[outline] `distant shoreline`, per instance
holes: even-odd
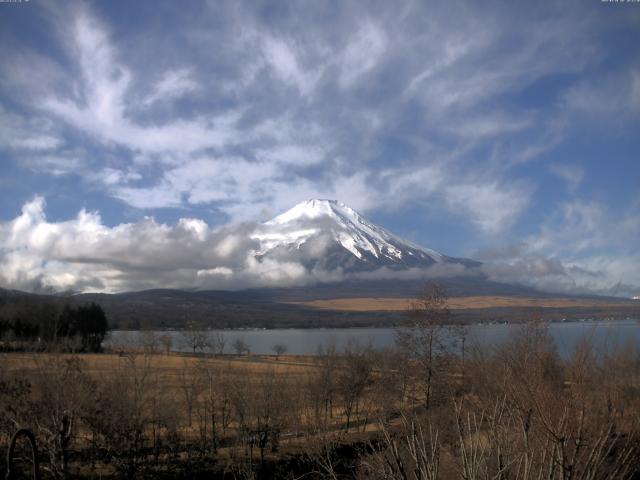
[[[399,324],[390,325],[373,324],[369,325],[341,326],[331,326],[319,327],[315,326],[271,327],[249,327],[227,328],[207,328],[197,329],[197,331],[218,332],[240,332],[273,331],[280,330],[284,331],[301,330],[360,330],[401,328],[403,326]],[[613,318],[583,318],[542,320],[543,323],[557,324],[558,323],[578,323],[593,322],[597,323],[618,322],[640,322],[640,316],[635,317]],[[138,329],[116,328],[109,331],[111,332],[174,332],[179,333],[189,330],[185,328],[172,328],[142,328]],[[489,321],[464,323],[465,326],[478,326],[501,325],[505,324],[514,325],[521,325],[527,323],[525,319],[522,321]],[[439,326],[446,327],[460,325],[460,323],[450,322]]]

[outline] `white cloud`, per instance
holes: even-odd
[[[34,118],[28,119],[20,115],[13,114],[7,111],[0,104],[0,148],[25,151],[30,152],[38,152],[52,150],[59,147],[64,143],[56,133],[51,122],[43,119]]]
[[[420,89],[422,84],[439,73],[454,65],[457,61],[461,59],[479,45],[487,45],[487,38],[483,39],[478,36],[459,35],[459,33],[454,31],[453,34],[447,35],[442,31],[441,37],[442,41],[441,48],[435,50],[423,69],[409,79],[408,85],[404,93],[408,96],[414,96]]]
[[[484,138],[501,136],[503,138],[510,134],[520,132],[531,127],[534,123],[533,120],[521,112],[517,117],[507,115],[503,113],[497,113],[480,115],[473,117],[467,115],[446,126],[450,132],[468,140],[475,140]]]
[[[549,170],[554,174],[566,181],[570,191],[574,192],[579,187],[583,180],[584,176],[584,169],[578,165],[573,164],[561,164],[557,163],[549,166]]]
[[[284,145],[277,145],[271,148],[259,150],[255,155],[259,160],[277,164],[285,164],[291,166],[306,166],[315,165],[323,162],[327,156],[326,150],[320,146],[314,145],[304,145],[286,144]]]
[[[216,202],[236,202],[242,199],[249,202],[253,199],[267,196],[278,181],[273,178],[279,173],[276,164],[263,162],[250,162],[240,158],[200,158],[186,161],[179,166],[166,170],[160,183],[150,187],[116,186],[112,193],[117,197],[140,208],[151,208],[179,206],[184,198],[187,203],[195,205]]]
[[[75,173],[81,173],[85,163],[81,152],[61,151],[61,152],[33,155],[26,155],[21,158],[21,163],[32,170],[39,173],[47,173],[54,176],[60,176]]]
[[[587,124],[599,130],[605,125],[619,130],[629,128],[629,119],[635,118],[640,112],[640,72],[634,68],[627,71],[610,73],[599,78],[584,80],[570,87],[563,97],[562,107],[576,118],[576,124]]]
[[[108,167],[104,167],[101,171],[97,173],[95,179],[100,181],[106,185],[109,186],[125,184],[142,178],[141,174],[131,169],[124,170]]]
[[[120,184],[116,184],[110,191],[114,197],[123,201],[133,207],[141,209],[148,209],[174,207],[180,207],[182,204],[182,196],[181,192],[175,189],[173,185],[165,181],[163,181],[153,186],[145,188],[140,187],[124,186]]]
[[[127,114],[128,109],[135,109],[136,105],[128,102],[133,76],[129,69],[118,62],[117,53],[104,26],[86,10],[79,9],[73,21],[70,41],[74,58],[78,58],[82,76],[81,90],[83,94],[83,101],[73,98],[61,99],[55,94],[47,96],[37,103],[44,110],[63,120],[76,129],[90,134],[104,142],[125,146],[134,150],[149,152],[190,152],[211,147],[221,147],[239,136],[234,127],[239,114],[233,111],[214,116],[202,116],[187,120],[178,119],[159,125],[141,125],[134,122]],[[150,101],[157,101],[161,95],[179,95],[195,87],[185,72],[172,72],[162,80],[151,93]],[[143,107],[150,102],[148,98],[137,107]]]
[[[453,209],[466,212],[470,219],[484,231],[491,234],[495,234],[508,229],[524,210],[527,206],[530,194],[527,187],[522,185],[508,186],[492,182],[484,183],[480,182],[472,184],[462,184],[446,187],[445,192],[447,200]]]
[[[154,85],[150,93],[143,100],[143,105],[148,106],[158,102],[167,102],[181,97],[188,93],[198,90],[200,86],[193,78],[193,73],[188,69],[180,69],[178,70],[165,72],[161,79]]]
[[[387,185],[386,195],[379,197],[381,203],[400,205],[410,201],[430,204],[433,210],[447,210],[461,218],[466,218],[480,231],[490,235],[494,235],[508,230],[512,225],[525,211],[530,201],[531,189],[527,183],[512,181],[498,181],[493,178],[480,176],[473,178],[460,174],[457,169],[442,165],[429,165],[416,169],[407,169],[399,174],[392,170],[384,172],[383,178]]]
[[[350,39],[346,47],[341,56],[341,70],[339,79],[339,83],[343,88],[347,88],[355,84],[361,77],[374,68],[386,50],[387,36],[384,31],[370,20],[362,23],[356,32]]]
[[[44,198],[38,197],[23,207],[21,215],[11,221],[0,224],[0,263],[1,267],[0,281],[1,285],[30,290],[43,288],[112,291],[128,290],[153,286],[169,286],[178,287],[203,285],[202,279],[198,279],[198,271],[209,268],[246,268],[247,256],[253,244],[249,237],[222,230],[212,231],[201,219],[183,218],[174,226],[160,224],[150,217],[136,223],[105,226],[97,213],[80,211],[74,219],[61,222],[50,222],[46,220]]]
[[[541,225],[538,234],[532,235],[528,242],[532,248],[538,251],[547,251],[554,249],[561,253],[574,255],[581,252],[603,247],[606,244],[615,244],[617,235],[611,235],[614,231],[612,217],[604,205],[594,201],[589,201],[577,199],[563,204]]]
[[[307,70],[301,65],[297,57],[295,50],[292,45],[284,40],[266,35],[260,39],[264,56],[267,63],[273,70],[278,78],[282,81],[296,87],[302,95],[308,95],[312,93],[318,80],[320,75],[320,71]]]
[[[634,70],[631,74],[630,100],[631,107],[636,110],[640,110],[640,70]]]

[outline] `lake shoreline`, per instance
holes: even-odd
[[[202,333],[210,338],[222,339],[224,353],[233,351],[233,343],[239,340],[246,344],[250,352],[257,355],[271,354],[275,345],[285,345],[288,354],[307,355],[317,353],[319,346],[334,345],[339,351],[351,342],[369,345],[375,348],[388,348],[394,346],[397,327],[342,327],[336,328],[298,329],[294,328],[276,329],[228,329],[194,330]],[[595,339],[598,345],[604,349],[627,342],[640,342],[640,323],[636,318],[618,320],[594,320],[553,322],[548,324],[549,333],[554,340],[560,353],[564,355],[570,353],[580,340],[586,337]],[[121,348],[149,346],[160,349],[161,339],[168,342],[170,351],[185,352],[192,350],[187,344],[188,330],[113,330],[103,344],[105,348]],[[467,325],[466,334],[470,345],[490,346],[499,345],[508,340],[521,324],[513,323],[487,323]],[[446,337],[449,330],[445,329],[443,333]]]
[[[253,331],[303,330],[362,329],[373,329],[378,328],[382,329],[401,328],[402,324],[371,323],[367,324],[339,326],[328,326],[324,327],[303,325],[286,327],[257,327],[219,328],[212,327],[200,329],[203,331],[223,331],[230,332]],[[563,319],[559,320],[555,319],[549,320],[542,319],[541,322],[551,324],[561,324],[594,322],[602,323],[628,321],[640,321],[640,318],[626,317],[622,318],[614,317],[606,318]],[[517,321],[502,321],[470,322],[458,323],[454,322],[438,325],[441,327],[466,326],[465,327],[475,326],[496,325],[523,325],[528,322],[524,320]],[[147,331],[162,332],[182,332],[189,329],[172,327],[164,328],[157,328],[155,327],[150,329],[146,328],[115,328],[110,331],[129,332],[143,332]]]

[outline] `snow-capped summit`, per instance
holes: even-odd
[[[383,266],[396,270],[415,267],[427,267],[437,263],[459,263],[467,265],[476,262],[448,257],[435,251],[402,239],[383,228],[369,222],[357,212],[345,204],[335,200],[313,199],[298,204],[286,212],[265,223],[252,235],[253,239],[259,241],[260,247],[256,255],[259,258],[276,258],[281,261],[289,259],[302,263],[308,267],[329,270],[340,268],[345,271],[356,270],[374,270]]]
[[[283,224],[303,218],[311,219],[323,216],[335,217],[341,215],[345,215],[354,217],[359,215],[355,211],[346,205],[336,200],[320,199],[313,199],[299,203],[286,212],[267,222],[267,224]]]

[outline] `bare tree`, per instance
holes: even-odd
[[[158,383],[158,379],[152,367],[152,356],[146,355],[139,357],[131,354],[121,358],[118,367],[102,378],[95,393],[95,397],[84,412],[83,420],[92,437],[92,441],[117,467],[125,476],[132,478],[144,459],[142,453],[146,438],[146,433],[152,424],[153,404]]]
[[[85,375],[83,362],[77,357],[61,357],[50,359],[45,363],[38,357],[34,357],[36,366],[39,373],[35,379],[33,394],[29,407],[31,420],[44,451],[48,453],[50,459],[49,466],[44,468],[49,470],[56,476],[66,476],[68,464],[68,451],[73,440],[78,433],[78,426],[81,415],[90,399],[95,388],[95,384]]]
[[[436,283],[428,283],[420,296],[413,301],[407,313],[407,320],[403,326],[396,330],[396,344],[408,354],[408,360],[418,367],[419,375],[419,383],[423,386],[424,404],[426,408],[431,407],[434,385],[438,371],[438,365],[446,348],[445,343],[445,326],[449,319],[448,298],[443,288]]]
[[[370,446],[373,453],[363,460],[360,467],[364,478],[383,479],[416,480],[437,480],[440,476],[440,453],[442,448],[438,430],[429,423],[425,428],[416,417],[409,419],[403,416],[399,431],[395,432],[390,431],[385,425],[381,424],[381,443]],[[460,476],[465,480],[474,480],[479,477]]]
[[[173,344],[173,340],[172,336],[166,333],[159,337],[159,341],[163,348],[164,352],[168,355],[171,351]]]
[[[364,397],[367,404],[366,409],[370,416],[379,422],[387,423],[397,413],[399,404],[404,398],[405,383],[406,379],[405,370],[402,366],[402,359],[398,357],[397,352],[392,349],[384,349],[371,352],[374,365],[374,374],[372,384],[367,395]]]
[[[269,370],[260,376],[254,388],[254,394],[249,400],[250,412],[250,447],[256,443],[260,451],[260,460],[263,465],[265,450],[270,444],[272,451],[277,451],[281,433],[289,422],[294,411],[290,396],[290,390],[285,382],[285,378],[273,370]]]
[[[468,325],[461,323],[455,323],[450,326],[449,330],[459,356],[460,362],[460,377],[462,385],[464,386],[466,378],[466,359],[469,347],[468,343],[469,331]]]
[[[287,345],[281,344],[276,344],[272,346],[272,351],[275,353],[276,357],[276,361],[278,361],[280,355],[282,355],[286,353],[288,349]]]
[[[222,370],[218,370],[211,362],[203,361],[198,366],[195,373],[201,378],[202,391],[201,400],[197,404],[197,411],[201,452],[205,454],[208,450],[215,454],[218,447],[220,426],[224,429],[224,390],[221,386],[220,378],[222,377]],[[222,409],[222,416],[217,414]]]
[[[210,341],[210,346],[213,351],[214,355],[220,356],[224,355],[224,351],[226,344],[226,339],[222,333],[217,332],[211,336]]]
[[[192,426],[193,411],[197,399],[204,387],[203,383],[203,379],[188,361],[185,359],[183,368],[180,372],[178,378],[181,391],[182,392],[187,412],[188,425]]]
[[[192,323],[190,323],[185,330],[181,331],[182,342],[184,346],[191,349],[194,354],[198,352],[198,351],[203,352],[210,346],[210,340],[207,332],[198,328]]]
[[[343,411],[346,418],[345,426],[345,430],[349,431],[352,419],[358,415],[359,411],[360,400],[367,386],[369,386],[372,380],[373,365],[372,361],[370,348],[363,346],[355,342],[350,342],[345,349],[344,362],[343,368],[340,369],[337,381],[338,391],[342,400]]]
[[[141,337],[141,341],[143,348],[146,353],[156,353],[159,343],[159,337],[154,331],[150,330],[144,330],[140,333]]]
[[[327,430],[329,420],[333,415],[334,399],[337,388],[337,382],[336,377],[338,358],[335,343],[331,343],[326,346],[319,345],[317,355],[318,369],[310,374],[307,379],[307,391],[312,404],[313,414],[315,421],[314,430],[319,430],[323,431]]]
[[[238,338],[233,342],[232,347],[237,355],[241,355],[245,353],[245,351],[248,355],[250,353],[250,349],[247,343],[242,338]]]

